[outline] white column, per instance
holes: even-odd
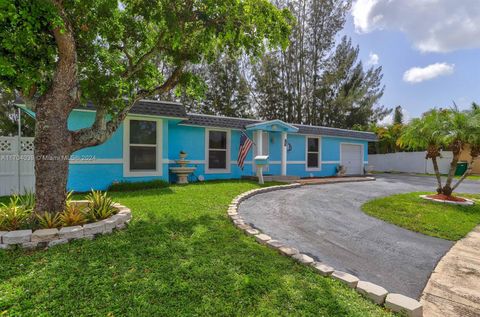
[[[262,135],[262,131],[258,130],[257,132],[256,130],[256,146],[257,152],[256,150],[256,155],[263,155],[263,145],[262,143],[263,139]]]
[[[287,134],[286,132],[282,132],[281,135],[281,174],[282,176],[286,176],[287,174]]]

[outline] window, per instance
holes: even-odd
[[[125,143],[124,152],[124,172],[125,176],[156,176],[161,175],[162,166],[161,165],[161,120],[155,120],[129,119],[125,121],[125,128],[124,139]]]
[[[207,171],[214,172],[228,172],[230,163],[229,160],[229,131],[219,130],[206,130],[207,140],[206,139],[207,151]]]
[[[320,139],[317,137],[307,137],[307,169],[320,169]]]

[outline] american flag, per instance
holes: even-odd
[[[252,140],[242,131],[241,134],[239,151],[237,160],[237,164],[243,171],[244,163],[245,159],[249,151],[253,144]]]

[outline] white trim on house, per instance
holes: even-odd
[[[287,165],[290,164],[301,164],[305,165],[306,163],[306,161],[287,161]]]
[[[340,161],[322,161],[322,164],[339,164],[342,162]]]
[[[205,150],[204,148],[205,156],[205,174],[225,174],[231,172],[231,164],[227,164],[231,161],[231,129],[227,128],[205,128]],[[226,144],[226,169],[217,169],[209,168],[209,131],[217,131],[226,132],[226,139],[227,137]],[[220,150],[218,149],[212,149],[215,150]]]
[[[340,142],[339,144],[339,148],[340,164],[342,164],[342,145],[351,145],[360,146],[361,148],[361,157],[360,159],[364,164],[365,160],[364,161],[365,154],[364,145],[363,143],[347,142]],[[365,174],[364,171],[364,166],[361,170],[361,175]]]
[[[321,171],[322,169],[322,156],[321,158],[322,152],[322,141],[321,136],[315,135],[305,135],[305,171]],[[308,154],[310,153],[318,153],[318,167],[309,167],[308,164]],[[318,152],[309,152],[308,149],[308,139],[317,139],[318,141]]]
[[[135,118],[127,117],[124,122],[123,147],[123,177],[135,177],[158,176],[162,176],[163,172],[163,164],[162,153],[163,141],[162,137],[163,129],[163,120],[160,118],[153,118],[146,116],[135,116]],[[152,121],[156,122],[156,130],[157,134],[156,137],[157,141],[156,145],[146,145],[144,146],[149,146],[156,147],[156,169],[151,171],[130,171],[130,122],[132,119],[142,121]],[[140,144],[134,144],[140,147],[145,145]]]

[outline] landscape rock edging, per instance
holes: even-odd
[[[115,203],[114,206],[118,211],[115,215],[97,222],[81,225],[49,229],[30,230],[0,231],[0,249],[7,250],[17,246],[26,250],[30,250],[53,247],[53,246],[67,243],[73,240],[84,239],[92,239],[99,235],[110,234],[114,230],[123,230],[132,218],[131,210],[125,206]],[[73,201],[73,203],[84,204],[86,201]]]
[[[377,305],[384,306],[394,312],[402,313],[410,317],[419,317],[423,316],[423,306],[419,301],[400,294],[389,293],[385,288],[367,281],[362,281],[357,277],[348,273],[335,270],[334,268],[322,262],[316,261],[308,255],[302,253],[297,249],[283,244],[268,235],[263,233],[257,228],[255,228],[246,223],[238,213],[240,203],[249,198],[256,195],[273,191],[298,188],[304,185],[297,183],[293,183],[286,185],[280,185],[255,189],[243,193],[235,197],[228,206],[227,214],[237,228],[243,230],[245,234],[254,237],[257,242],[276,250],[280,253],[293,259],[297,262],[306,265],[312,266],[318,274],[327,277],[331,277],[344,283],[349,287],[354,289],[359,293],[370,300]]]

